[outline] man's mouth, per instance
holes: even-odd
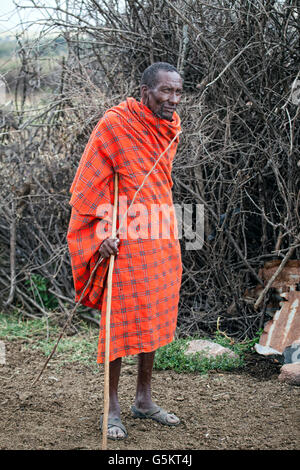
[[[164,110],[170,113],[173,113],[175,110],[175,108],[171,108],[165,107]]]
[[[160,111],[156,113],[158,117],[165,119],[171,120],[174,112],[175,112],[176,108],[172,108],[164,106],[161,106]]]

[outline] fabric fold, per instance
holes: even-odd
[[[154,221],[155,209],[165,207],[160,216],[168,222],[169,212],[173,213],[172,186],[171,170],[179,139],[177,137],[138,193],[133,206],[126,216],[124,226],[126,230],[120,237],[119,255],[115,257],[111,313],[111,337],[110,360],[127,355],[152,351],[172,340],[175,332],[182,270],[179,241],[175,236],[177,232],[176,220],[169,221],[168,232],[166,236],[158,218]],[[114,172],[118,172],[119,177],[118,226],[149,171],[180,130],[180,117],[174,113],[172,122],[157,117],[145,106],[131,97],[122,103],[108,110],[95,127],[83,154],[71,188],[71,200],[72,212],[67,236],[77,301],[81,294],[99,257],[99,248],[104,239],[110,235],[114,188]],[[101,318],[98,354],[98,362],[104,361],[106,297],[107,293],[106,282],[108,264],[107,260],[100,264],[81,304],[101,310]]]

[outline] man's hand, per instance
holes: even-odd
[[[118,238],[109,238],[105,240],[104,240],[101,245],[99,249],[99,251],[100,255],[104,258],[108,258],[112,255],[116,255],[119,253],[118,248],[120,241]]]

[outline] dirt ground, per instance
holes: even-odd
[[[153,371],[153,397],[156,402],[182,419],[179,427],[166,427],[152,421],[133,419],[130,414],[130,408],[135,394],[136,364],[124,364],[120,381],[119,398],[122,410],[122,418],[128,432],[128,438],[124,441],[108,441],[108,450],[272,450],[299,450],[299,388],[278,382],[279,364],[258,355],[251,355],[247,361],[247,367],[233,372],[211,372],[207,375],[191,374],[178,374],[172,371]],[[81,363],[69,364],[59,368],[55,356],[50,362],[41,379],[35,386],[31,385],[45,361],[45,356],[36,351],[28,352],[20,341],[6,342],[6,364],[0,366],[0,450],[72,450],[76,449],[101,450],[101,435],[98,424],[103,404],[103,369],[97,372]]]

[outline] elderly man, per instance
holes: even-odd
[[[100,331],[97,362],[104,363],[105,323],[107,294],[106,277],[108,269],[108,259],[112,254],[116,255],[114,269],[111,308],[110,360],[110,387],[108,426],[108,438],[121,439],[127,436],[127,431],[121,420],[118,398],[118,387],[122,357],[138,354],[138,373],[135,402],[131,409],[134,418],[149,418],[167,425],[179,425],[179,418],[156,405],[151,398],[151,381],[155,350],[173,340],[176,326],[180,285],[182,272],[180,248],[176,230],[176,219],[172,224],[169,217],[168,236],[164,235],[162,228],[151,212],[153,208],[168,207],[173,212],[171,168],[179,140],[180,122],[176,109],[182,95],[182,80],[176,69],[170,64],[159,62],[150,66],[144,71],[141,81],[141,101],[130,98],[106,112],[93,131],[81,160],[71,188],[71,199],[72,213],[67,237],[70,253],[77,301],[80,297],[100,256],[104,257],[81,301],[84,305],[101,310]],[[119,178],[119,222],[126,213],[120,202],[125,198],[128,208],[134,200],[134,211],[129,209],[125,218],[128,229],[124,235],[124,221],[118,237],[112,238],[106,229],[111,226],[111,212],[103,210],[113,204],[114,172]],[[140,233],[133,217],[139,211]]]

